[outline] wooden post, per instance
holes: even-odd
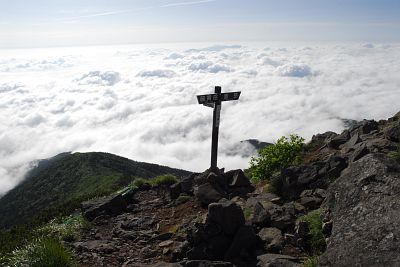
[[[217,164],[218,144],[218,139],[219,131],[220,117],[221,105],[221,101],[220,99],[214,103],[213,115],[212,136],[211,157],[211,169],[213,169],[217,168]],[[215,94],[221,95],[221,87],[216,85],[215,90]]]
[[[212,134],[211,157],[211,169],[217,169],[218,142],[219,128],[220,121],[221,103],[223,101],[227,101],[238,100],[240,96],[241,92],[239,91],[235,92],[231,92],[221,93],[221,86],[215,86],[215,93],[211,94],[201,95],[197,95],[198,103],[203,105],[209,107],[213,108],[213,115]]]

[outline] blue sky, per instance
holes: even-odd
[[[197,42],[264,41],[349,41],[372,42],[392,42],[400,40],[400,0],[241,0],[67,0],[40,0],[32,1],[12,0],[0,0],[0,47],[34,47],[84,45],[98,45],[136,43]]]

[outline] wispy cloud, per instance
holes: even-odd
[[[195,5],[204,4],[219,1],[217,0],[198,0],[200,1],[180,2],[176,2],[162,5],[154,6],[149,6],[141,8],[130,9],[124,10],[118,10],[105,12],[89,14],[75,17],[66,19],[69,21],[70,20],[89,18],[98,17],[115,15],[140,11],[153,9],[166,8]],[[65,19],[61,20],[64,21]]]

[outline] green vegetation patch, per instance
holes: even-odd
[[[42,227],[41,227],[36,230],[39,236],[49,236],[63,241],[70,242],[76,241],[79,237],[80,229],[90,229],[92,224],[83,217],[84,216],[78,215],[71,215],[63,218],[54,219]]]
[[[191,197],[187,195],[183,194],[181,194],[175,201],[175,203],[179,205],[180,204],[181,204],[185,203],[189,201]]]
[[[32,257],[41,251],[43,251],[44,259],[45,260],[54,254],[60,253],[61,257],[63,257],[70,252],[61,252],[64,250],[54,243],[55,241],[61,244],[60,241],[72,242],[79,239],[79,234],[82,229],[89,230],[92,224],[80,215],[76,214],[65,217],[54,219],[46,224],[39,226],[27,225],[21,225],[15,228],[0,231],[0,266],[24,266],[22,263],[26,261],[30,262]],[[56,265],[36,265],[39,266],[58,266]],[[70,266],[68,265],[59,265],[62,266]]]
[[[391,158],[395,160],[400,163],[400,144],[399,146],[398,144],[397,149],[398,150],[390,152],[389,151],[388,156]]]
[[[7,261],[7,265],[12,266],[16,266],[45,267],[68,267],[73,265],[73,260],[72,253],[68,249],[63,246],[59,240],[51,238],[45,238],[43,239],[37,239],[25,246],[21,248],[14,251],[11,256]]]
[[[246,220],[250,220],[253,214],[253,212],[251,208],[244,208],[243,213]]]
[[[292,165],[300,164],[302,157],[302,150],[304,143],[304,139],[297,135],[291,135],[288,137],[282,137],[277,140],[277,142],[269,146],[264,147],[258,151],[258,155],[251,158],[250,162],[250,166],[251,178],[253,181],[268,180],[271,178],[274,173],[279,172],[284,168],[286,168]]]
[[[309,239],[309,243],[311,250],[312,255],[319,255],[323,253],[325,251],[326,247],[325,237],[324,236],[322,230],[321,211],[319,210],[314,210],[303,216],[299,217],[298,221],[303,221],[308,223],[309,229],[308,235]]]
[[[317,267],[319,263],[319,258],[316,256],[312,256],[314,257],[311,257],[307,259],[304,262],[303,261],[301,266],[304,267]]]
[[[175,176],[171,174],[164,174],[166,175],[162,175],[158,176],[151,180],[151,184],[154,186],[168,186],[176,183],[177,181],[178,183],[178,178]]]

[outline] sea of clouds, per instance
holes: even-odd
[[[210,158],[212,109],[197,104],[196,95],[214,92],[214,85],[221,85],[223,91],[242,91],[240,100],[223,103],[221,116],[219,166],[229,168],[246,168],[249,158],[236,155],[232,151],[249,149],[239,141],[252,138],[272,142],[282,135],[297,133],[309,140],[313,134],[330,130],[340,132],[344,127],[342,119],[360,120],[365,118],[384,119],[400,110],[400,44],[324,44],[304,45],[265,43],[266,44],[220,45],[197,44],[63,48],[15,50],[0,50],[0,195],[5,193],[21,181],[34,160],[50,157],[65,151],[106,151],[140,161],[151,162],[194,171],[202,171],[208,167]]]

